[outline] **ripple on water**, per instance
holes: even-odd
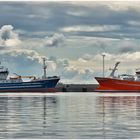
[[[110,139],[117,138],[121,139],[124,138],[140,138],[140,94],[127,94],[123,93],[115,94],[109,93],[105,94],[95,93],[59,93],[55,94],[51,93],[47,94],[42,93],[30,94],[24,93],[20,94],[16,93],[12,94],[1,94],[0,99],[0,138],[61,138],[90,138],[99,139],[106,138]]]

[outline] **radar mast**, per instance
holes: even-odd
[[[43,62],[43,67],[44,73],[42,77],[44,79],[46,79],[47,78],[46,73],[47,66],[46,63],[46,58],[42,58]]]

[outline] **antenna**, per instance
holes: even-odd
[[[44,79],[46,79],[47,78],[46,73],[47,66],[46,65],[46,58],[42,58],[43,62],[43,67],[44,73],[42,77]]]

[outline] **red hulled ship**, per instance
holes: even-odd
[[[96,77],[94,78],[98,81],[99,85],[96,90],[96,91],[103,92],[140,92],[140,69],[136,69],[136,73],[137,74],[133,75],[124,74],[116,76],[114,75],[116,70],[117,70],[117,66],[118,66],[120,62],[117,62],[115,65],[114,69],[112,69],[112,71],[109,77]]]

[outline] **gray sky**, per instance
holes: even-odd
[[[136,1],[132,2],[128,1],[121,2],[113,1],[100,2],[92,1],[87,2],[82,1],[68,2],[61,1],[57,2],[32,2],[0,2],[0,58],[3,64],[10,68],[11,73],[15,72],[23,75],[30,74],[38,76],[42,76],[41,57],[45,56],[47,58],[48,70],[48,75],[61,75],[62,82],[73,83],[95,83],[94,76],[102,76],[102,53],[106,54],[105,60],[106,74],[107,76],[109,73],[109,68],[113,66],[116,61],[121,61],[118,73],[124,73],[134,74],[136,67],[137,69],[140,65],[140,2]]]

